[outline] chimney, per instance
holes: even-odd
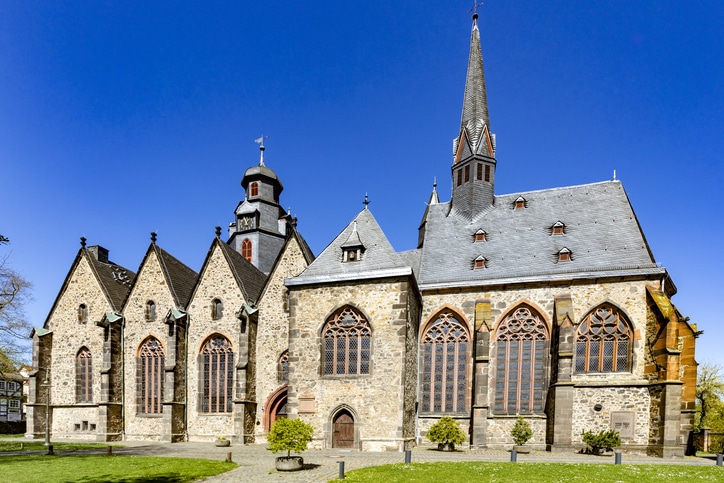
[[[97,261],[104,263],[108,263],[108,255],[109,251],[106,249],[98,245],[88,246],[88,251],[94,256]]]

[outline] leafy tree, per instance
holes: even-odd
[[[299,419],[278,418],[274,423],[267,437],[268,449],[275,453],[282,451],[287,451],[287,459],[292,451],[300,453],[307,449],[308,444],[312,441],[314,430],[313,426]]]
[[[7,256],[0,260],[0,350],[17,365],[21,362],[23,351],[19,344],[20,340],[26,340],[31,329],[24,312],[25,304],[30,301],[31,284],[18,273],[7,266]],[[0,234],[0,244],[6,244],[9,240]]]
[[[724,429],[724,406],[721,399],[724,395],[724,379],[721,365],[704,362],[698,366],[697,371],[696,400],[697,405],[696,410],[695,425],[696,429],[700,429],[704,427],[711,427],[717,430]]]

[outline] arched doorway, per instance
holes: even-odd
[[[265,431],[268,432],[276,420],[280,418],[287,418],[287,386],[283,386],[273,393],[269,398],[266,406],[267,410],[265,412]]]
[[[332,447],[337,448],[352,448],[354,445],[355,426],[354,419],[350,412],[344,409],[335,415],[333,422],[333,428]]]

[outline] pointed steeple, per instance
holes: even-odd
[[[478,16],[476,12],[473,16],[473,22],[461,122],[459,134],[453,143],[453,208],[455,212],[468,218],[472,218],[493,203],[493,187],[495,167],[495,137],[491,132],[479,28],[477,22]]]

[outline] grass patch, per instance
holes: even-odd
[[[47,447],[44,445],[44,441],[38,440],[30,440],[26,441],[12,440],[4,441],[0,438],[0,453],[4,452],[35,451],[47,451]],[[61,442],[51,442],[55,451],[72,451],[98,449],[105,449],[110,444],[96,443],[83,443]],[[111,445],[115,448],[124,446],[121,445]]]
[[[149,482],[172,483],[190,482],[229,471],[237,467],[236,463],[202,459],[152,457],[83,455],[62,456],[10,456],[0,457],[0,470],[3,482],[11,483],[92,483],[96,482],[123,483]]]
[[[716,466],[646,465],[583,464],[571,463],[508,463],[486,462],[434,463],[396,464],[364,468],[346,473],[345,481],[350,482],[420,483],[427,482],[467,482],[474,481],[499,482],[519,482],[523,481],[548,482],[634,482],[639,483],[669,481],[724,481],[724,469]]]

